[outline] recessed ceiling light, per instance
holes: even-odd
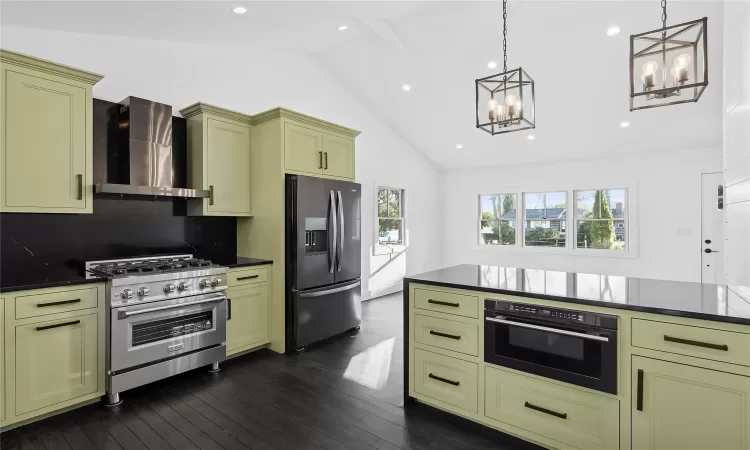
[[[461,144],[457,144],[456,147],[458,149],[462,149],[463,147],[463,145]]]
[[[337,26],[337,31],[344,31],[348,29],[348,26],[346,25],[342,25],[338,27]]]
[[[630,123],[626,121],[624,121],[620,123],[620,127],[625,128],[629,127],[630,125]]]
[[[248,10],[244,7],[239,6],[234,8],[233,11],[236,14],[245,14],[247,11]]]
[[[535,136],[533,135],[528,135],[527,138],[529,140],[534,140],[535,138]]]
[[[496,69],[497,65],[496,61],[492,60],[488,62],[487,67],[490,69]]]
[[[611,25],[607,30],[607,35],[610,36],[614,36],[620,33],[620,27],[616,25]]]
[[[407,84],[404,84],[402,87],[403,90],[405,91],[409,91],[411,90],[411,86]]]

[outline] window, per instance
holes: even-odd
[[[482,195],[479,197],[480,207],[480,243],[487,245],[516,245],[516,204],[517,198],[515,194],[497,194],[495,195]]]
[[[377,192],[377,246],[382,248],[385,247],[392,249],[393,246],[405,246],[404,233],[405,229],[404,222],[404,190],[384,187],[378,187]]]
[[[524,245],[531,247],[566,247],[566,202],[567,196],[566,192],[550,192],[546,193],[523,193],[524,207]]]
[[[603,189],[600,190],[575,191],[576,213],[576,233],[575,240],[577,249],[589,249],[622,251],[627,250],[627,222],[626,215],[627,189]]]

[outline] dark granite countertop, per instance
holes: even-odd
[[[236,258],[228,260],[225,259],[221,260],[212,259],[212,262],[219,265],[230,268],[246,267],[250,266],[265,265],[273,264],[272,260],[252,258],[246,257],[237,256]]]
[[[750,325],[750,299],[743,298],[733,286],[629,277],[506,267],[471,265],[459,265],[405,278],[405,282],[411,282],[542,299],[658,314]]]
[[[83,270],[77,270],[64,267],[57,267],[46,270],[10,271],[3,270],[0,274],[0,293],[25,290],[67,286],[103,282],[107,280],[103,278],[89,278],[87,279]]]

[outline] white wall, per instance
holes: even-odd
[[[444,225],[445,265],[468,263],[631,276],[701,282],[701,173],[721,172],[721,151],[717,148],[613,156],[605,159],[568,161],[556,163],[530,164],[448,172],[443,175],[443,192],[446,202],[443,213]],[[527,191],[614,188],[635,186],[636,198],[631,200],[630,214],[635,220],[629,227],[638,226],[637,258],[624,258],[532,253],[523,249],[498,248],[478,245],[478,194],[503,193],[508,189],[522,189]]]
[[[731,2],[725,2],[724,51],[724,180],[726,188],[726,202],[725,211],[726,227],[725,232],[726,246],[725,265],[728,283],[750,286],[750,4],[746,2]]]
[[[399,281],[404,275],[438,267],[441,259],[440,230],[431,219],[440,215],[435,193],[438,189],[439,173],[422,155],[384,123],[355,93],[339,82],[313,58],[306,54],[244,46],[221,47],[112,36],[91,35],[3,26],[0,37],[3,48],[103,74],[105,78],[94,87],[94,97],[116,102],[133,95],[172,105],[174,112],[195,102],[200,101],[251,114],[281,106],[362,131],[356,142],[356,178],[363,188],[362,232],[363,236],[363,294],[367,296],[371,283],[380,289]],[[379,184],[406,189],[408,197],[410,247],[405,257],[377,273],[371,280],[369,275],[382,267],[387,257],[372,257],[372,248],[374,237],[374,187]]]

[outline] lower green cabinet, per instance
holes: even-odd
[[[6,369],[5,358],[6,354],[5,349],[5,339],[4,335],[5,331],[4,313],[5,307],[5,299],[0,297],[0,326],[3,326],[0,330],[0,424],[6,420],[6,413],[5,370]]]
[[[16,389],[15,402],[17,415],[23,414],[92,393],[97,390],[98,368],[97,354],[98,326],[98,313],[93,313],[17,326],[15,331],[16,339]]]
[[[488,418],[502,422],[582,450],[619,450],[619,403],[617,399],[579,389],[541,380],[509,371],[486,367],[485,378],[485,414]]]
[[[227,308],[228,312],[227,329],[227,354],[229,355],[243,351],[265,344],[270,341],[269,324],[269,307],[270,295],[268,284],[262,286],[233,288],[228,291]]]
[[[750,450],[750,438],[748,434],[748,421],[750,417],[750,377],[743,376],[637,356],[632,356],[632,450]]]

